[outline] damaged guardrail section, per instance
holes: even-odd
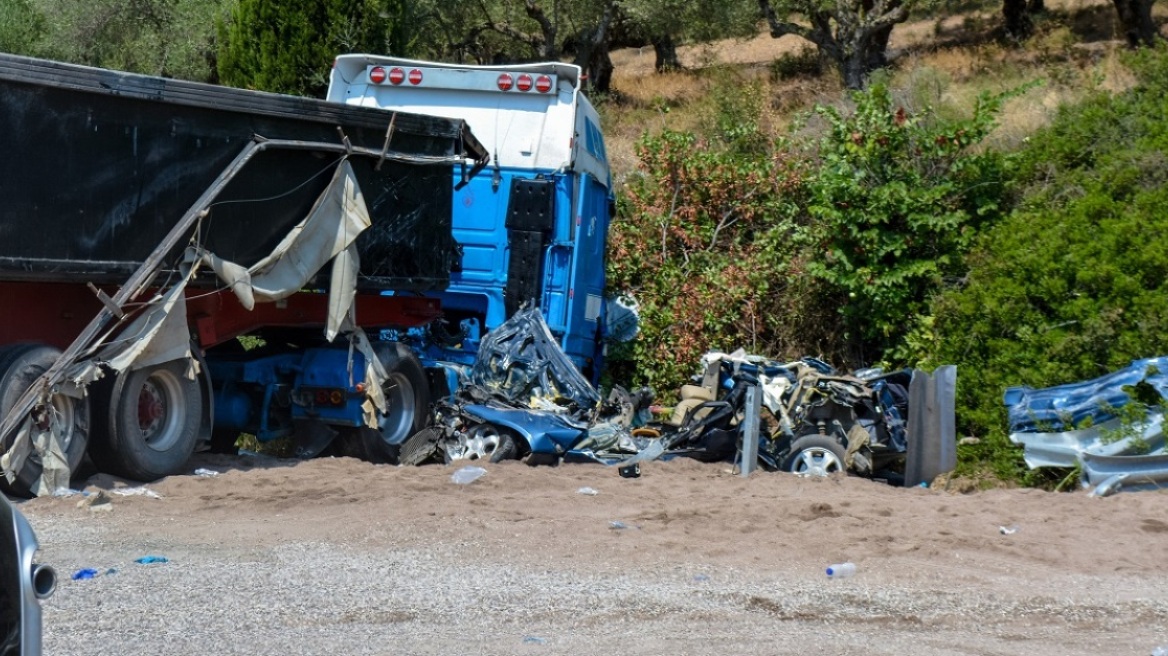
[[[1032,469],[1043,467],[1081,467],[1083,485],[1101,496],[1120,490],[1161,489],[1168,487],[1168,456],[1163,429],[1166,393],[1168,386],[1168,356],[1135,360],[1129,366],[1095,379],[1040,389],[1022,386],[1008,388],[1003,397],[1009,416],[1011,441],[1022,446],[1026,463]]]

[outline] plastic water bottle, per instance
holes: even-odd
[[[847,578],[853,576],[856,571],[856,565],[850,562],[845,562],[845,563],[829,565],[826,569],[826,573],[829,578]]]

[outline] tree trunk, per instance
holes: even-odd
[[[869,73],[867,48],[858,48],[836,61],[846,88],[853,90],[861,90],[866,87]]]
[[[1151,15],[1152,0],[1113,0],[1129,47],[1153,46],[1159,36]]]
[[[1027,5],[1028,12],[1032,15],[1045,11],[1045,7],[1044,0],[1029,0],[1028,7]]]
[[[594,50],[587,69],[591,88],[598,92],[607,93],[611,88],[611,83],[614,66],[611,60],[608,48],[604,45]]]
[[[880,29],[873,33],[867,48],[868,53],[867,57],[868,69],[868,73],[888,66],[887,48],[894,25],[889,25]]]
[[[1004,29],[1009,37],[1016,40],[1021,40],[1030,36],[1033,29],[1033,24],[1027,4],[1027,0],[1003,0],[1002,10],[1004,21]],[[1030,0],[1040,2],[1042,0]]]
[[[655,67],[656,72],[660,73],[668,71],[680,70],[681,66],[677,51],[676,44],[670,35],[661,36],[653,38],[652,42],[656,56]]]

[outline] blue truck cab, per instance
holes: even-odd
[[[439,294],[445,321],[431,326],[414,341],[424,360],[472,364],[480,339],[525,305],[537,305],[565,353],[595,384],[601,367],[606,316],[605,281],[606,236],[613,211],[612,181],[598,114],[581,90],[581,68],[563,62],[499,66],[454,65],[363,54],[339,55],[331,72],[328,101],[464,120],[490,153],[491,164],[453,192],[453,232],[462,252],[447,289]],[[386,135],[386,149],[393,149],[392,126]]]

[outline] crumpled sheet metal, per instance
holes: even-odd
[[[179,280],[153,298],[126,326],[109,330],[87,353],[63,373],[62,393],[83,394],[87,385],[101,378],[103,366],[120,372],[184,358],[189,362],[188,377],[197,376],[197,362],[191,355],[184,292],[202,264],[210,266],[250,310],[257,301],[275,301],[298,292],[329,261],[334,262],[326,336],[331,342],[338,332],[346,331],[355,336],[353,347],[365,354],[369,395],[365,420],[370,426],[377,426],[376,412],[386,410],[381,385],[387,376],[370,344],[352,320],[358,264],[355,246],[357,236],[371,225],[369,214],[350,164],[342,160],[329,184],[305,219],[291,230],[270,255],[248,269],[220,258],[196,245],[186,250]],[[31,420],[25,420],[7,452],[0,455],[0,469],[10,482],[34,453],[43,463],[43,472],[31,491],[41,497],[60,487],[67,487],[71,473],[62,454],[61,437],[51,417],[49,430],[31,428]]]
[[[1153,387],[1164,398],[1168,398],[1168,356],[1134,360],[1129,366],[1098,378],[1041,389],[1024,386],[1006,388],[1003,399],[1008,411],[1010,433],[1056,432],[1073,430],[1089,417],[1094,425],[1102,423],[1115,417],[1108,409],[1123,407],[1130,399],[1122,388],[1144,382]]]
[[[1105,455],[1088,452],[1082,453],[1082,480],[1085,485],[1096,489],[1113,479],[1117,479],[1119,489],[1130,491],[1168,489],[1168,452],[1162,448],[1157,452],[1145,455]]]
[[[547,325],[539,309],[532,307],[517,312],[507,321],[490,332],[482,341],[470,374],[470,383],[499,395],[518,405],[547,407],[546,401],[570,400],[580,411],[591,411],[601,402],[600,395],[563,352]]]
[[[1011,441],[1024,447],[1024,459],[1029,468],[1048,467],[1074,467],[1080,460],[1082,455],[1089,452],[1099,456],[1118,456],[1130,453],[1135,448],[1130,439],[1107,443],[1103,436],[1121,429],[1120,419],[1113,419],[1089,428],[1058,432],[1023,432],[1010,434]],[[1163,416],[1159,413],[1151,413],[1141,438],[1155,450],[1165,444],[1162,426]]]
[[[1168,398],[1168,356],[1134,360],[1128,367],[1095,379],[1042,389],[1023,387],[1007,388],[1003,398],[1009,412],[1012,442],[1023,446],[1025,463],[1032,469],[1040,467],[1073,467],[1082,463],[1084,483],[1113,491],[1120,488],[1139,489],[1157,487],[1168,477],[1168,463],[1164,462],[1165,439],[1163,427],[1164,417],[1161,411],[1150,408],[1139,440],[1128,438],[1112,441],[1105,439],[1125,429],[1121,420],[1115,416],[1114,410],[1133,401],[1124,388],[1147,384],[1163,398]],[[1073,428],[1088,420],[1092,425],[1087,428]],[[1151,453],[1138,453],[1150,447]]]

